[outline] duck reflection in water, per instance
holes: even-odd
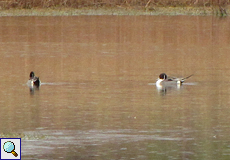
[[[39,90],[40,84],[41,86],[41,82],[39,78],[40,77],[36,77],[33,71],[31,72],[30,73],[29,77],[30,77],[27,83],[28,87],[29,85],[30,91],[33,95],[34,91],[35,90]]]
[[[165,73],[161,73],[159,76],[159,77],[156,82],[156,86],[159,92],[160,92],[164,95],[165,95],[168,89],[180,89],[182,85],[183,82],[187,79],[193,75],[191,75],[189,76],[184,78],[168,77]]]

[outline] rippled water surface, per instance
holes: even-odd
[[[84,160],[95,159],[99,160],[110,159],[181,159],[185,160],[190,159],[221,159],[225,160],[230,158],[230,65],[230,18],[184,16],[77,16],[73,17],[0,17],[0,82],[0,132],[6,135],[15,134],[22,134],[22,159],[80,159]],[[192,75],[181,87],[171,87],[164,89],[157,89],[155,85],[156,80],[162,71],[172,76],[180,77]],[[26,85],[30,71],[34,71],[36,75],[40,77],[42,84],[40,88],[32,90]]]

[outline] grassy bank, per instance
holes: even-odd
[[[219,5],[224,6],[228,4],[230,0],[0,0],[0,5],[3,9],[12,8],[19,8],[30,9],[36,7],[42,8],[59,7],[69,7],[73,8],[92,7],[97,7],[106,6],[115,7],[117,6],[122,7],[120,6],[127,7],[156,7],[154,6],[163,7],[167,7],[172,6],[170,7],[187,6],[206,6],[206,7],[215,5]]]
[[[12,16],[35,15],[39,15],[44,16],[55,15],[59,16],[60,15],[211,15],[226,16],[230,9],[230,5],[229,7],[230,0],[0,0],[0,16]]]

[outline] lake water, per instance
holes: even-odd
[[[230,17],[222,18],[205,16],[74,16],[72,17],[0,17],[0,82],[0,133],[9,134],[22,134],[22,159],[37,159],[102,160],[107,159],[114,160],[133,159],[137,160],[168,159],[198,160],[202,159],[225,160],[230,159],[230,62]],[[165,90],[158,90],[155,85],[156,80],[162,71],[172,76],[184,77],[194,74],[179,88],[169,88]],[[31,70],[40,77],[42,84],[40,88],[31,91],[26,84]]]

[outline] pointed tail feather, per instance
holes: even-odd
[[[192,75],[193,77],[193,74],[188,76],[184,78],[181,79],[184,80],[190,78]]]

